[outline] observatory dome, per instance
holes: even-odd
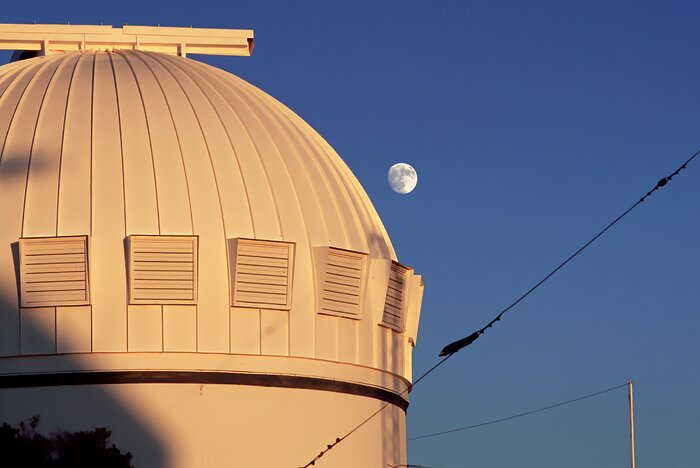
[[[212,447],[226,447],[207,415],[259,405],[262,416],[279,419],[280,439],[329,395],[354,399],[332,404],[353,416],[389,401],[397,409],[377,426],[377,432],[393,424],[403,428],[422,293],[421,277],[399,262],[377,212],[352,172],[325,140],[291,110],[261,90],[231,74],[188,58],[140,50],[62,52],[14,62],[0,68],[0,389],[25,388],[22,394],[3,394],[25,401],[26,416],[52,398],[31,394],[26,388],[74,385],[199,384],[231,389],[210,398],[226,401],[226,409],[182,406],[189,424],[207,428]],[[149,393],[143,385],[122,398],[127,406],[157,408],[167,392],[190,392],[185,387]],[[386,440],[372,460],[391,463],[405,458],[405,428],[397,431],[388,456]],[[170,428],[186,448],[190,430],[184,422],[160,415],[147,418],[151,427]],[[312,453],[333,433],[323,428],[304,445],[287,447],[291,452]],[[358,449],[373,451],[372,433],[347,448],[348,467]],[[200,466],[201,444],[180,456],[183,466]],[[271,394],[289,388],[313,392],[313,398],[296,393]],[[252,467],[257,462],[241,452],[240,462]],[[83,424],[101,423],[73,416]],[[337,430],[348,427],[338,416]],[[115,437],[130,437],[114,427]],[[271,402],[286,401],[284,411]],[[261,387],[252,397],[245,389]],[[346,466],[339,457],[335,466]]]
[[[329,245],[368,253],[377,258],[396,259],[385,229],[363,189],[338,155],[311,127],[274,98],[231,74],[193,60],[140,51],[116,51],[112,53],[67,53],[16,62],[0,68],[0,92],[2,96],[2,133],[10,130],[2,158],[16,170],[28,166],[26,199],[6,201],[4,205],[13,205],[13,223],[21,215],[23,237],[85,234],[91,206],[114,219],[113,234],[189,234],[283,240],[308,245]],[[88,192],[91,167],[95,183]]]

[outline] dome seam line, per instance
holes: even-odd
[[[161,227],[160,204],[158,189],[158,182],[156,174],[153,147],[153,141],[151,132],[151,125],[148,118],[148,113],[147,113],[140,82],[134,69],[133,66],[122,51],[114,52],[123,58],[125,64],[128,66],[139,94],[139,97],[146,127],[148,138],[151,170],[153,178],[154,191],[157,222],[158,234],[162,234]]]
[[[60,62],[52,71],[38,107],[37,115],[34,126],[27,164],[27,170],[24,189],[24,193],[22,207],[21,236],[24,236],[26,209],[27,198],[29,179],[32,164],[32,158],[36,139],[36,135],[40,118],[41,118],[45,100],[53,82],[53,78],[61,64]],[[56,58],[47,62],[42,69],[47,69],[49,66],[54,64],[58,59]],[[34,80],[41,71],[34,75],[28,84],[27,90]]]
[[[82,59],[82,54],[77,57],[77,58],[71,72],[66,99],[63,122],[61,132],[61,139],[59,156],[56,203],[56,214],[55,233],[58,237],[59,223],[59,214],[61,181],[61,177],[63,162],[64,146],[69,104],[71,98],[75,73],[77,69],[78,64]]]

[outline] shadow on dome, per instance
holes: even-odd
[[[124,454],[129,451],[133,456],[131,463],[136,468],[162,468],[167,466],[161,438],[149,428],[136,412],[103,386],[95,385],[83,385],[63,386],[54,382],[49,386],[35,373],[30,380],[16,378],[30,367],[32,358],[40,359],[48,355],[55,356],[56,340],[39,326],[23,321],[21,336],[31,341],[33,349],[54,349],[52,353],[16,356],[8,355],[0,357],[0,425],[6,423],[15,428],[22,421],[26,422],[35,416],[39,416],[41,423],[36,431],[45,436],[58,432],[90,431],[101,426],[112,432],[107,442],[107,449],[113,444]],[[0,297],[0,322],[7,323],[6,319],[15,320],[18,315],[18,304]],[[80,355],[63,354],[62,365],[77,369],[81,368]],[[0,465],[9,462],[0,455]],[[7,339],[6,330],[0,338]],[[6,343],[0,343],[5,352]],[[18,354],[18,349],[12,354]]]
[[[25,178],[28,170],[28,164],[26,158],[16,157],[12,157],[12,155],[3,155],[4,162],[0,166],[0,183],[2,183],[3,179],[10,178],[17,175]],[[31,161],[32,171],[41,172],[45,170],[46,164],[44,160],[34,158],[36,160]]]

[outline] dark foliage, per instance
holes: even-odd
[[[0,466],[8,468],[132,468],[131,460],[132,456],[128,451],[125,455],[113,444],[108,447],[108,442],[111,432],[104,428],[96,428],[90,431],[70,432],[61,432],[53,433],[46,437],[36,432],[41,418],[34,416],[27,422],[21,421],[16,429],[6,423],[0,426]]]

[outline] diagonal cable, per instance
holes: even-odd
[[[630,384],[626,383],[599,391],[558,403],[532,410],[505,417],[471,425],[443,431],[418,436],[407,439],[408,441],[412,441],[444,435],[467,430],[510,420],[534,414],[559,407],[604,394],[623,387],[626,387]]]
[[[500,312],[496,317],[480,329],[461,339],[453,342],[444,347],[438,356],[446,356],[451,355],[471,344],[502,318],[503,315],[513,308],[558,272],[562,268],[587,248],[610,229],[655,192],[662,188],[684,169],[686,169],[687,165],[700,154],[700,150],[698,150],[671,174],[659,180],[655,186],[606,226],[592,238],[562,262],[554,269],[528,290]]]

